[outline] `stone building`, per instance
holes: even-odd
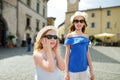
[[[59,31],[58,34],[60,39],[61,39],[66,36],[66,35],[68,32],[68,30],[70,26],[70,17],[75,13],[73,12],[78,11],[79,7],[79,4],[80,0],[67,0],[67,12],[65,14],[65,21],[58,26]]]
[[[67,10],[65,18],[65,36],[68,32],[68,30],[70,26],[70,18],[74,13],[74,12],[79,10],[79,4],[80,0],[67,0]]]
[[[112,39],[115,41],[116,41],[120,40],[120,16],[119,18],[120,14],[120,6],[116,5],[107,7],[93,8],[94,9],[80,10],[78,9],[80,0],[67,0],[67,12],[64,14],[66,14],[65,21],[58,26],[59,31],[58,35],[59,33],[59,38],[61,39],[64,34],[64,38],[68,32],[68,30],[70,26],[70,18],[72,14],[73,16],[74,12],[79,11],[83,11],[87,13],[88,14],[88,18],[87,23],[88,23],[88,27],[86,32],[89,36],[98,34],[107,32],[108,33],[116,34],[116,36]]]
[[[120,6],[111,6],[109,7],[97,8],[85,10],[85,12],[89,15],[88,18],[88,23],[87,34],[92,35],[103,33],[110,33],[115,34],[117,35],[113,38],[111,38],[115,41],[120,40],[120,16],[119,18],[120,14]]]
[[[16,40],[14,40],[18,46],[21,46],[22,42],[25,41],[26,41],[27,34],[30,34],[32,38],[33,43],[34,42],[34,38],[37,33],[40,29],[46,25],[47,25],[47,4],[48,0],[0,0],[0,46],[4,46],[7,45],[8,40],[8,36],[10,35],[14,35],[14,36]]]
[[[54,26],[56,18],[52,17],[47,17],[47,25],[50,26]]]

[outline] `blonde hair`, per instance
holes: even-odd
[[[53,30],[56,32],[57,32],[57,29],[55,27],[51,26],[47,26],[43,28],[38,32],[36,39],[36,41],[34,45],[34,50],[40,51],[39,50],[43,49],[43,46],[41,42],[42,39],[48,31]]]

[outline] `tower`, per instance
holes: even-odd
[[[73,15],[75,11],[78,11],[79,5],[79,1],[81,0],[67,0],[67,10],[65,20],[65,36],[68,32],[68,31],[70,24],[70,17]]]

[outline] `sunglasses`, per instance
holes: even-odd
[[[79,20],[75,19],[74,18],[73,23],[79,23],[77,22],[83,23],[86,21],[84,20]]]
[[[51,38],[55,39],[58,39],[57,35],[45,35],[44,37],[48,39],[53,39]]]

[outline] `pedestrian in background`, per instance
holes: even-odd
[[[35,80],[63,80],[63,78],[60,71],[63,71],[64,69],[64,61],[61,55],[60,49],[59,46],[59,40],[57,36],[57,29],[55,27],[51,26],[47,26],[43,28],[38,32],[36,39],[36,43],[35,41],[33,56],[35,67]]]
[[[89,45],[89,41],[90,42],[87,34],[85,34],[85,30],[87,26],[87,21],[86,23],[87,18],[87,14],[84,12],[77,12],[79,11],[75,12],[73,16],[71,18],[71,24],[70,31],[67,35],[65,41],[66,48],[65,61],[65,80],[94,80],[94,77],[93,70],[91,57],[88,45]],[[88,73],[88,65],[89,67],[90,76]]]
[[[30,38],[30,34],[28,34],[27,39],[27,50],[28,52],[31,51],[32,44],[31,40],[32,42],[31,36]]]

